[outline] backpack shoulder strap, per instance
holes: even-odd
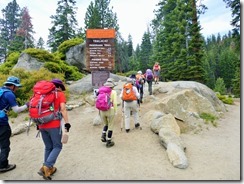
[[[8,91],[11,92],[11,90],[9,89],[4,88],[0,88],[0,96],[1,98],[3,94]]]

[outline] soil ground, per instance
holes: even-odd
[[[124,181],[145,180],[149,181],[166,180],[182,180],[195,180],[226,180],[233,181],[240,180],[241,176],[241,137],[240,114],[240,102],[239,98],[234,105],[227,105],[228,111],[225,113],[223,118],[218,120],[218,126],[206,129],[197,134],[181,134],[181,138],[186,146],[186,154],[189,164],[188,168],[184,169],[175,168],[169,161],[165,148],[159,142],[159,137],[150,130],[149,122],[145,122],[141,117],[142,130],[133,128],[129,134],[120,128],[121,114],[118,114],[113,134],[114,146],[110,148],[106,148],[105,144],[100,141],[102,125],[93,126],[92,121],[98,112],[94,107],[82,106],[74,109],[68,112],[70,121],[72,125],[69,135],[69,139],[68,143],[64,145],[56,163],[57,171],[53,176],[53,180],[83,180],[82,182],[90,181],[113,180]],[[32,126],[28,136],[25,132],[11,137],[11,151],[9,157],[10,163],[14,163],[18,166],[12,171],[4,173],[0,173],[1,180],[44,180],[37,173],[42,164],[43,159],[44,147],[41,137],[36,138],[37,131]],[[140,113],[144,114],[150,104],[142,103]],[[21,122],[26,115],[22,114],[14,124]],[[131,127],[133,127],[133,120],[131,120]]]

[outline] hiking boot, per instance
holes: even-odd
[[[106,138],[106,134],[104,133],[103,132],[101,139],[102,142],[107,142]]]
[[[56,168],[54,167],[48,168],[50,167],[44,166],[43,167],[44,174],[43,177],[45,180],[52,180],[51,175],[55,173],[56,172]]]
[[[45,175],[44,172],[44,166],[42,166],[38,172],[38,173],[40,176],[44,176]],[[49,175],[53,175],[57,170],[57,168],[55,167],[51,167],[50,170],[51,170],[51,174]]]
[[[2,168],[1,167],[0,172],[6,172],[12,170],[16,168],[16,164],[8,164],[8,166],[4,168]]]
[[[115,143],[113,141],[109,140],[108,140],[106,144],[106,147],[109,148],[113,146],[114,146]]]
[[[135,128],[139,128],[140,126],[139,122],[138,124],[137,122],[135,125]]]
[[[126,129],[126,133],[129,133],[130,129]]]

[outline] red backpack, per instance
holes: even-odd
[[[112,89],[111,88],[106,86],[101,86],[103,87],[100,87],[98,91],[98,95],[96,101],[96,107],[98,110],[105,111],[109,110],[113,104],[112,104],[110,96],[111,94]]]
[[[59,111],[55,111],[54,108],[54,102],[57,97],[57,91],[55,86],[52,82],[43,80],[39,81],[34,85],[33,90],[34,94],[30,100],[29,109],[29,115],[32,121],[36,123],[38,125],[50,122],[51,121],[57,119],[61,119],[61,117]]]

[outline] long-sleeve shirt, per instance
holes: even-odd
[[[114,90],[112,90],[110,97],[111,97],[111,101],[112,101],[115,112],[116,114],[117,110],[117,92]]]

